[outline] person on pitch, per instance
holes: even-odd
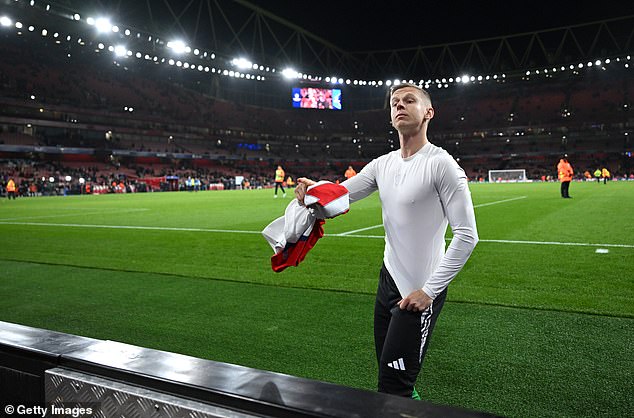
[[[286,195],[283,183],[284,183],[285,172],[281,166],[282,165],[278,165],[276,170],[275,171],[275,188],[274,197],[277,198],[278,188],[282,190],[283,197],[286,197]]]
[[[345,178],[348,179],[349,179],[355,176],[357,173],[351,165],[349,165],[344,174]]]
[[[374,310],[374,334],[376,355],[378,363],[378,391],[420,400],[415,386],[429,343],[430,337],[447,296],[447,287],[466,263],[478,241],[474,210],[465,172],[445,150],[432,144],[427,137],[428,126],[435,113],[429,93],[416,85],[403,83],[392,87],[390,91],[391,123],[399,133],[400,149],[381,156],[368,163],[358,174],[341,183],[349,191],[351,204],[378,190],[382,207],[383,224],[385,231],[385,246]],[[307,189],[316,182],[306,178],[299,178],[295,194],[302,203]],[[454,236],[446,249],[445,234],[448,224],[451,228]]]
[[[569,187],[573,177],[574,173],[573,169],[567,158],[567,155],[564,155],[560,160],[557,166],[558,178],[561,184],[560,190],[562,198],[572,198],[569,194]]]

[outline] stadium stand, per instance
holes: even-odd
[[[248,103],[253,87],[240,87],[248,81],[232,80],[234,91],[243,88],[242,101],[229,101],[214,93],[205,76],[143,62],[115,61],[98,49],[84,48],[65,55],[62,46],[34,35],[3,34],[0,53],[13,59],[0,61],[0,158],[6,160],[38,160],[58,165],[58,172],[67,172],[80,162],[100,167],[97,181],[103,183],[106,179],[169,175],[202,177],[209,184],[241,174],[263,188],[271,185],[272,168],[281,161],[294,176],[319,174],[328,180],[342,179],[342,171],[352,159],[360,168],[371,159],[398,146],[386,108],[358,109],[351,103],[385,101],[385,89],[347,88],[350,105],[342,112],[255,106]],[[432,90],[437,115],[431,126],[431,140],[449,151],[463,166],[472,180],[484,179],[488,169],[525,168],[533,181],[552,176],[554,163],[562,153],[571,153],[580,172],[600,165],[611,167],[617,178],[632,175],[629,102],[633,89],[628,69],[613,68],[605,72],[585,70],[544,78],[534,76]],[[273,82],[258,88],[263,95],[288,95],[287,87]],[[5,161],[0,167],[4,178],[10,173]],[[35,178],[21,178],[26,183],[36,182]],[[35,147],[55,147],[59,152]],[[42,177],[55,175],[50,169]]]

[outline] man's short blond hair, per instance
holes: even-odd
[[[415,84],[409,83],[400,83],[402,84],[397,84],[393,85],[390,89],[390,97],[398,90],[399,90],[406,87],[410,87],[420,92],[424,99],[427,99],[430,103],[431,105],[432,101],[431,96],[429,92],[426,90]]]

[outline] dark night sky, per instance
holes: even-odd
[[[536,31],[630,15],[634,15],[634,1],[559,1],[553,0],[499,1],[451,1],[435,2],[408,0],[389,2],[380,1],[284,0],[248,0],[253,4],[284,18],[346,50],[352,51],[402,48],[464,41]]]

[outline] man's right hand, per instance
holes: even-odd
[[[297,183],[298,183],[296,187],[294,192],[296,197],[298,201],[301,205],[304,205],[304,199],[308,187],[314,185],[316,182],[312,180],[305,178],[301,177],[303,178],[298,178]]]

